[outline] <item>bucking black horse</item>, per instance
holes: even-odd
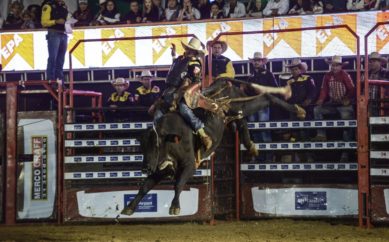
[[[236,119],[245,147],[250,142],[249,133],[244,118],[270,105],[277,105],[283,108],[289,112],[296,113],[298,117],[305,116],[305,110],[296,105],[291,105],[277,97],[266,93],[252,97],[248,97],[241,89],[231,84],[231,80],[218,80],[202,93],[217,103],[223,103],[229,107],[224,109],[224,115],[219,115],[221,113],[208,111],[201,109],[196,109],[195,112],[204,122],[206,131],[212,139],[213,145],[209,150],[205,150],[198,137],[184,120],[179,113],[175,112],[166,113],[155,125],[154,127],[147,130],[140,139],[141,149],[144,157],[142,171],[148,175],[135,198],[121,212],[121,214],[128,215],[132,215],[139,203],[146,194],[163,179],[170,177],[175,177],[175,194],[169,210],[169,215],[178,215],[180,212],[180,194],[188,180],[193,176],[196,168],[196,158],[205,158],[210,156],[214,152],[221,142],[227,120],[228,121]]]

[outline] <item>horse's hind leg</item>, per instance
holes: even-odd
[[[130,203],[127,207],[126,204],[124,208],[121,212],[121,214],[130,216],[131,215],[135,212],[135,210],[139,203],[146,194],[156,185],[161,181],[162,177],[154,175],[152,176],[148,176],[145,181],[141,188],[139,190],[136,196]]]
[[[194,166],[194,162],[189,162],[182,170],[182,172],[178,175],[175,186],[175,194],[170,207],[169,212],[170,215],[179,215],[180,213],[180,203],[179,198],[184,186],[187,182],[189,178],[193,176],[195,168]]]

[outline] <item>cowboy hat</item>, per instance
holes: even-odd
[[[308,68],[308,66],[306,62],[302,62],[300,59],[296,58],[297,59],[293,59],[290,63],[285,65],[288,68],[298,67],[304,71],[306,71]]]
[[[204,54],[204,46],[201,42],[200,40],[195,37],[193,37],[187,44],[182,41],[181,42],[182,45],[185,50],[191,50],[196,51],[201,54]]]
[[[226,42],[224,41],[219,40],[215,41],[208,41],[207,45],[211,45],[212,46],[216,44],[220,44],[222,48],[222,53],[224,53],[228,48],[228,46]]]
[[[387,59],[383,57],[377,52],[372,52],[369,56],[369,60],[378,60],[382,62],[384,64],[385,64],[389,61]]]
[[[330,65],[333,64],[346,65],[350,63],[348,61],[344,62],[342,61],[342,57],[340,56],[334,55],[336,56],[334,56],[330,59],[326,59],[326,63]]]
[[[251,61],[258,60],[265,60],[263,61],[267,62],[267,58],[265,56],[264,58],[261,52],[254,52],[253,57],[254,58],[249,58],[251,57],[247,58]]]
[[[99,5],[106,3],[107,0],[99,0]]]
[[[147,77],[153,77],[152,72],[151,74],[150,70],[143,70],[140,76],[140,78]]]
[[[113,86],[120,85],[124,85],[129,86],[129,81],[124,79],[125,78],[118,77],[120,78],[116,78],[116,79],[111,81],[111,83]]]
[[[78,3],[81,4],[88,4],[88,0],[78,0]]]

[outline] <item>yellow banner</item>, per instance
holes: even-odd
[[[263,42],[264,56],[266,56],[274,49],[279,45],[281,41],[285,42],[291,48],[299,55],[301,55],[301,32],[297,31],[298,32],[289,32],[269,33],[263,35]],[[281,30],[295,28],[301,28],[302,24],[302,19],[298,17],[294,17],[290,18],[268,19],[264,19],[263,28],[264,31],[271,30]]]
[[[211,40],[215,38],[218,34],[226,32],[242,32],[243,30],[243,23],[241,22],[223,22],[221,23],[207,23],[206,26],[206,38],[207,40]],[[244,35],[241,34],[237,35],[230,35],[222,36],[220,40],[225,41],[230,49],[231,49],[241,58],[243,58],[243,36]]]
[[[103,62],[104,66],[110,58],[117,52],[115,51],[120,51],[126,56],[135,64],[136,62],[135,44],[135,40],[122,40],[118,41],[117,40],[111,41],[102,42],[102,46],[103,54],[102,52]],[[135,35],[135,28],[118,28],[116,29],[102,29],[102,38],[113,38],[134,37]]]
[[[155,64],[167,50],[171,51],[170,46],[175,43],[177,55],[178,54],[179,55],[184,52],[184,50],[181,43],[181,40],[186,41],[187,38],[163,38],[159,39],[153,39],[152,41],[153,57],[153,64]],[[187,26],[181,25],[183,26],[178,26],[158,27],[152,28],[152,36],[159,36],[174,35],[187,34],[188,30],[187,31]]]
[[[78,40],[82,40],[85,39],[84,36],[84,31],[82,30],[75,30],[72,35],[69,36],[68,51],[69,52],[78,41]],[[81,64],[85,66],[85,45],[84,43],[80,43],[76,49],[73,52],[72,56],[76,58]]]
[[[1,34],[1,63],[5,69],[10,62],[15,56],[17,54],[29,64],[32,69],[34,69],[34,50],[33,33],[25,34],[20,34],[14,33],[16,34]]]
[[[377,27],[376,32],[376,51],[379,52],[386,46],[389,41],[389,28],[386,26],[388,25],[381,25]],[[389,13],[387,12],[379,12],[377,15],[377,22],[383,22],[388,21],[389,17]]]
[[[316,45],[316,54],[318,55],[324,50],[326,46],[330,43],[336,38],[337,38],[347,46],[352,52],[356,53],[356,45],[357,47],[356,39],[347,29],[343,28],[337,28],[335,29],[330,29],[318,30],[316,33],[317,44]],[[323,26],[344,25],[348,25],[355,33],[356,31],[357,14],[348,14],[346,15],[337,15],[331,16],[333,15],[320,16],[316,17],[316,26]]]

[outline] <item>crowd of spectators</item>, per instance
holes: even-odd
[[[187,21],[203,19],[218,19],[233,18],[256,17],[266,17],[288,15],[297,15],[331,13],[348,12],[353,11],[386,10],[389,8],[389,0],[128,0],[128,9],[118,9],[117,4],[114,0],[96,0],[96,5],[100,5],[97,13],[93,13],[92,9],[97,6],[90,6],[91,1],[85,0],[78,0],[78,8],[71,16],[78,20],[76,26],[104,25],[119,24],[132,24],[153,22],[174,21]],[[7,29],[32,29],[41,27],[40,20],[42,6],[36,5],[31,5],[25,8],[21,2],[14,0],[9,6],[8,16],[4,18],[0,17],[0,28]]]

